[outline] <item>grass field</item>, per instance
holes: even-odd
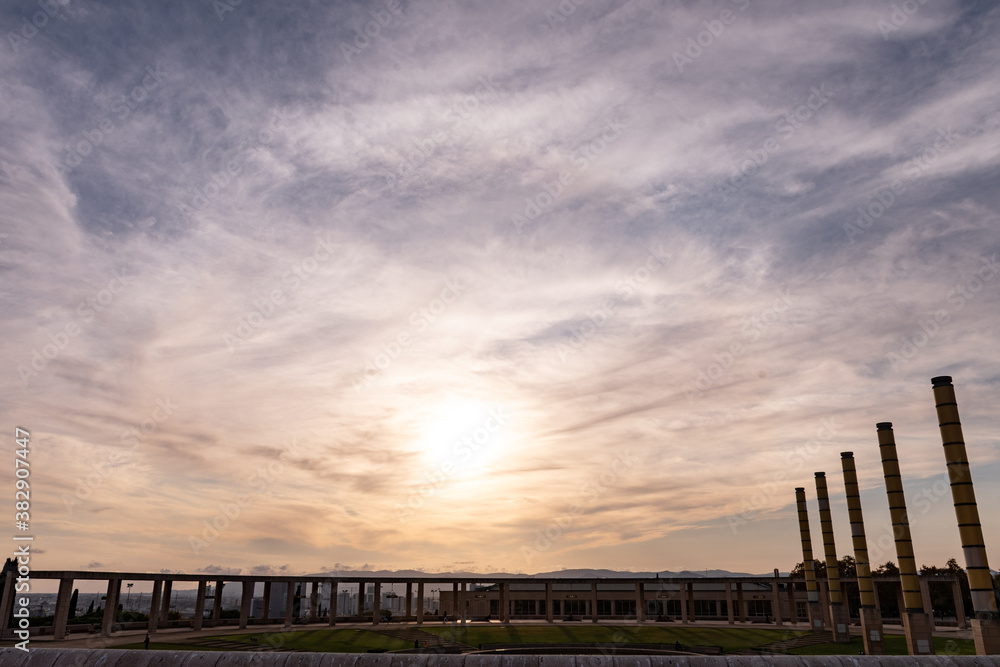
[[[473,646],[489,643],[495,644],[514,643],[588,643],[603,644],[610,643],[673,644],[676,640],[685,645],[719,646],[728,652],[758,646],[805,633],[758,629],[744,629],[740,628],[724,629],[676,626],[670,627],[650,627],[583,625],[547,626],[470,626],[465,628],[425,627],[425,631]]]
[[[412,643],[365,630],[349,629],[324,629],[289,632],[267,633],[254,633],[258,640],[259,644],[315,652],[364,653],[370,649],[377,649],[389,651],[412,648]],[[226,650],[203,646],[199,643],[182,644],[178,643],[163,644],[151,643],[149,649],[182,650]],[[212,637],[207,636],[198,642],[214,639],[249,644],[251,634],[241,634]],[[115,646],[114,648],[131,649],[143,648],[142,643]]]
[[[475,647],[481,644],[672,644],[677,641],[686,646],[718,646],[728,653],[752,648],[800,635],[806,632],[736,628],[706,628],[678,626],[654,626],[648,627],[585,625],[493,626],[443,627],[422,627],[423,631]],[[150,643],[150,649],[177,650],[227,650],[201,644],[206,641],[219,640],[249,644],[253,635],[261,645],[269,644],[278,647],[319,652],[363,653],[371,649],[390,651],[412,648],[411,642],[360,629],[318,629],[304,631],[243,634],[200,638],[196,643]],[[802,655],[856,655],[863,647],[861,638],[854,638],[850,644],[824,644],[794,649],[788,653]],[[934,637],[935,652],[939,655],[974,655],[973,640]],[[903,635],[885,635],[887,650],[889,655],[907,655]],[[115,646],[115,648],[143,648],[141,643]]]

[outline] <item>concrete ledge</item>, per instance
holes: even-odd
[[[887,656],[670,656],[472,655],[404,655],[386,654],[209,652],[181,651],[99,650],[47,648],[32,649],[27,653],[14,648],[1,648],[0,663],[4,667],[57,667],[65,665],[75,667],[240,667],[248,665],[262,667],[876,667],[1000,667],[1000,656]]]

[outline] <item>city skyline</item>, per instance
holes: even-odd
[[[354,569],[537,573],[563,569],[788,571],[801,559],[793,488],[806,487],[815,549],[819,539],[813,472],[828,473],[838,555],[852,555],[839,453],[854,451],[873,564],[897,559],[878,539],[891,531],[874,424],[893,422],[918,564],[963,560],[929,379],[953,375],[988,548],[997,567],[1000,494],[1000,298],[997,176],[1000,172],[1000,8],[985,2],[770,3],[742,0],[673,4],[643,0],[445,4],[392,0],[321,5],[220,1],[180,7],[123,7],[73,0],[17,1],[1,10],[5,112],[0,117],[0,355],[3,428],[30,430],[32,569],[264,574]]]

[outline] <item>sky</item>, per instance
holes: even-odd
[[[827,472],[839,552],[851,553],[839,453],[855,452],[871,544],[885,536],[888,514],[874,424],[893,421],[910,508],[918,564],[962,558],[929,379],[953,375],[992,566],[1000,565],[1000,268],[1000,41],[1000,7],[991,2],[658,2],[653,0],[277,2],[261,0],[129,4],[75,0],[16,1],[0,9],[0,418],[9,446],[3,477],[13,504],[15,427],[30,431],[30,521],[35,569],[298,574],[360,569],[532,573],[564,569],[786,571],[802,560],[793,488],[806,487],[817,554],[821,546],[813,472]],[[872,561],[896,560],[884,538]]]

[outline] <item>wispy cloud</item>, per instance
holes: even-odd
[[[956,379],[974,465],[996,465],[1000,364],[994,344],[1000,323],[1000,281],[984,274],[999,251],[996,181],[1000,143],[998,11],[988,3],[928,3],[903,22],[888,4],[699,2],[680,8],[648,0],[605,0],[576,5],[362,2],[334,7],[242,3],[218,16],[211,5],[129,8],[53,0],[45,25],[23,34],[40,5],[15,1],[2,13],[4,110],[0,116],[0,290],[4,413],[37,437],[32,472],[45,567],[230,572],[319,571],[332,559],[386,567],[531,569],[616,566],[623,558],[651,571],[677,566],[702,538],[705,565],[748,571],[771,569],[775,534],[795,542],[790,492],[759,493],[781,467],[796,464],[789,491],[854,449],[865,489],[879,486],[873,423],[891,419],[905,448],[907,476],[928,477],[943,471],[928,378],[950,372]],[[526,563],[522,551],[609,469],[614,449],[624,445],[636,461],[572,515],[572,525]],[[420,491],[496,408],[506,419],[472,460]],[[240,514],[194,554],[188,541],[234,502]],[[941,563],[958,549],[928,539],[916,528],[923,559]],[[771,534],[730,530],[726,517],[745,516],[753,523],[777,521]],[[840,426],[804,457],[795,458],[826,418]]]

